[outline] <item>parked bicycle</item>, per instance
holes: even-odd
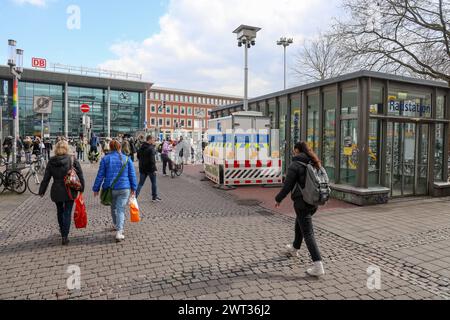
[[[24,178],[25,178],[28,190],[34,195],[39,195],[39,189],[44,177],[44,174],[41,169],[40,164],[35,161],[30,166],[30,168]],[[39,170],[35,169],[38,168]],[[45,168],[44,171],[45,173]]]
[[[184,169],[184,165],[182,159],[183,158],[177,157],[176,156],[174,160],[172,160],[172,166],[171,175],[172,179],[176,177],[174,176],[178,176],[178,177],[182,175]]]
[[[24,177],[18,170],[12,169],[8,163],[6,163],[7,169],[2,173],[0,173],[0,194],[7,190],[14,192],[18,194],[22,194],[26,191],[27,187],[27,183]]]

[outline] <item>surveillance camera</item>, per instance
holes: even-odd
[[[238,47],[242,47],[242,42],[240,40],[238,43]]]
[[[245,38],[243,38],[242,41],[243,44],[247,44],[247,39]]]
[[[252,40],[251,43],[252,46],[255,46],[256,43],[255,40]]]

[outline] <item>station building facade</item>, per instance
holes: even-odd
[[[92,125],[91,132],[103,137],[109,135],[113,137],[122,134],[144,130],[146,95],[152,84],[147,82],[100,77],[37,70],[32,69],[25,69],[19,84],[19,131],[21,136],[41,136],[41,116],[33,111],[34,96],[40,96],[51,97],[53,101],[53,109],[51,114],[45,116],[44,123],[45,130],[44,134],[53,137],[59,136],[76,137],[83,133],[80,121],[82,114],[79,106],[86,104],[90,106],[90,112],[86,115],[90,116]],[[12,91],[12,78],[8,66],[0,66],[0,104],[2,108],[3,128],[3,136],[12,135],[11,101]]]
[[[150,132],[155,132],[159,135],[165,137],[172,137],[175,132],[182,130],[185,135],[192,137],[196,131],[204,133],[208,130],[208,122],[212,110],[218,106],[223,105],[228,105],[242,101],[241,97],[176,89],[163,88],[159,87],[152,87],[147,96],[147,127]]]
[[[284,161],[284,171],[290,165],[292,148],[297,141],[304,140],[319,155],[331,179],[334,197],[360,205],[384,203],[391,198],[413,196],[441,196],[450,194],[448,161],[449,157],[450,89],[447,83],[416,79],[369,71],[361,71],[331,79],[301,86],[249,100],[249,111],[259,111],[271,118],[272,128],[280,129],[280,153]],[[215,108],[211,114],[213,118],[227,116],[234,112],[243,110],[243,103],[236,104]]]

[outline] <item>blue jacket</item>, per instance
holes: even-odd
[[[127,156],[117,152],[113,152],[105,156],[101,161],[100,166],[93,188],[93,192],[99,192],[101,188],[105,189],[110,188],[114,180],[118,175]],[[113,190],[121,190],[130,189],[136,192],[137,188],[137,180],[134,165],[130,158],[128,158],[128,162],[122,174],[115,185]]]

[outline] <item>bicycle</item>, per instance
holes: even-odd
[[[25,178],[28,190],[34,195],[39,195],[39,193],[40,185],[43,180],[44,175],[35,168],[34,164],[36,164],[36,161],[30,165],[30,168],[24,178]]]
[[[1,155],[0,156],[0,167],[1,167],[5,166],[7,162],[5,158]]]
[[[176,176],[181,176],[183,172],[184,166],[184,165],[181,157],[181,162],[176,159],[175,161],[172,161],[172,163],[171,178],[174,179],[175,177]]]
[[[8,190],[14,192],[18,194],[22,194],[26,191],[27,187],[27,183],[25,179],[21,173],[19,171],[15,170],[8,169],[9,163],[6,163],[7,169],[2,173],[0,173],[0,193],[2,193],[6,190]]]

